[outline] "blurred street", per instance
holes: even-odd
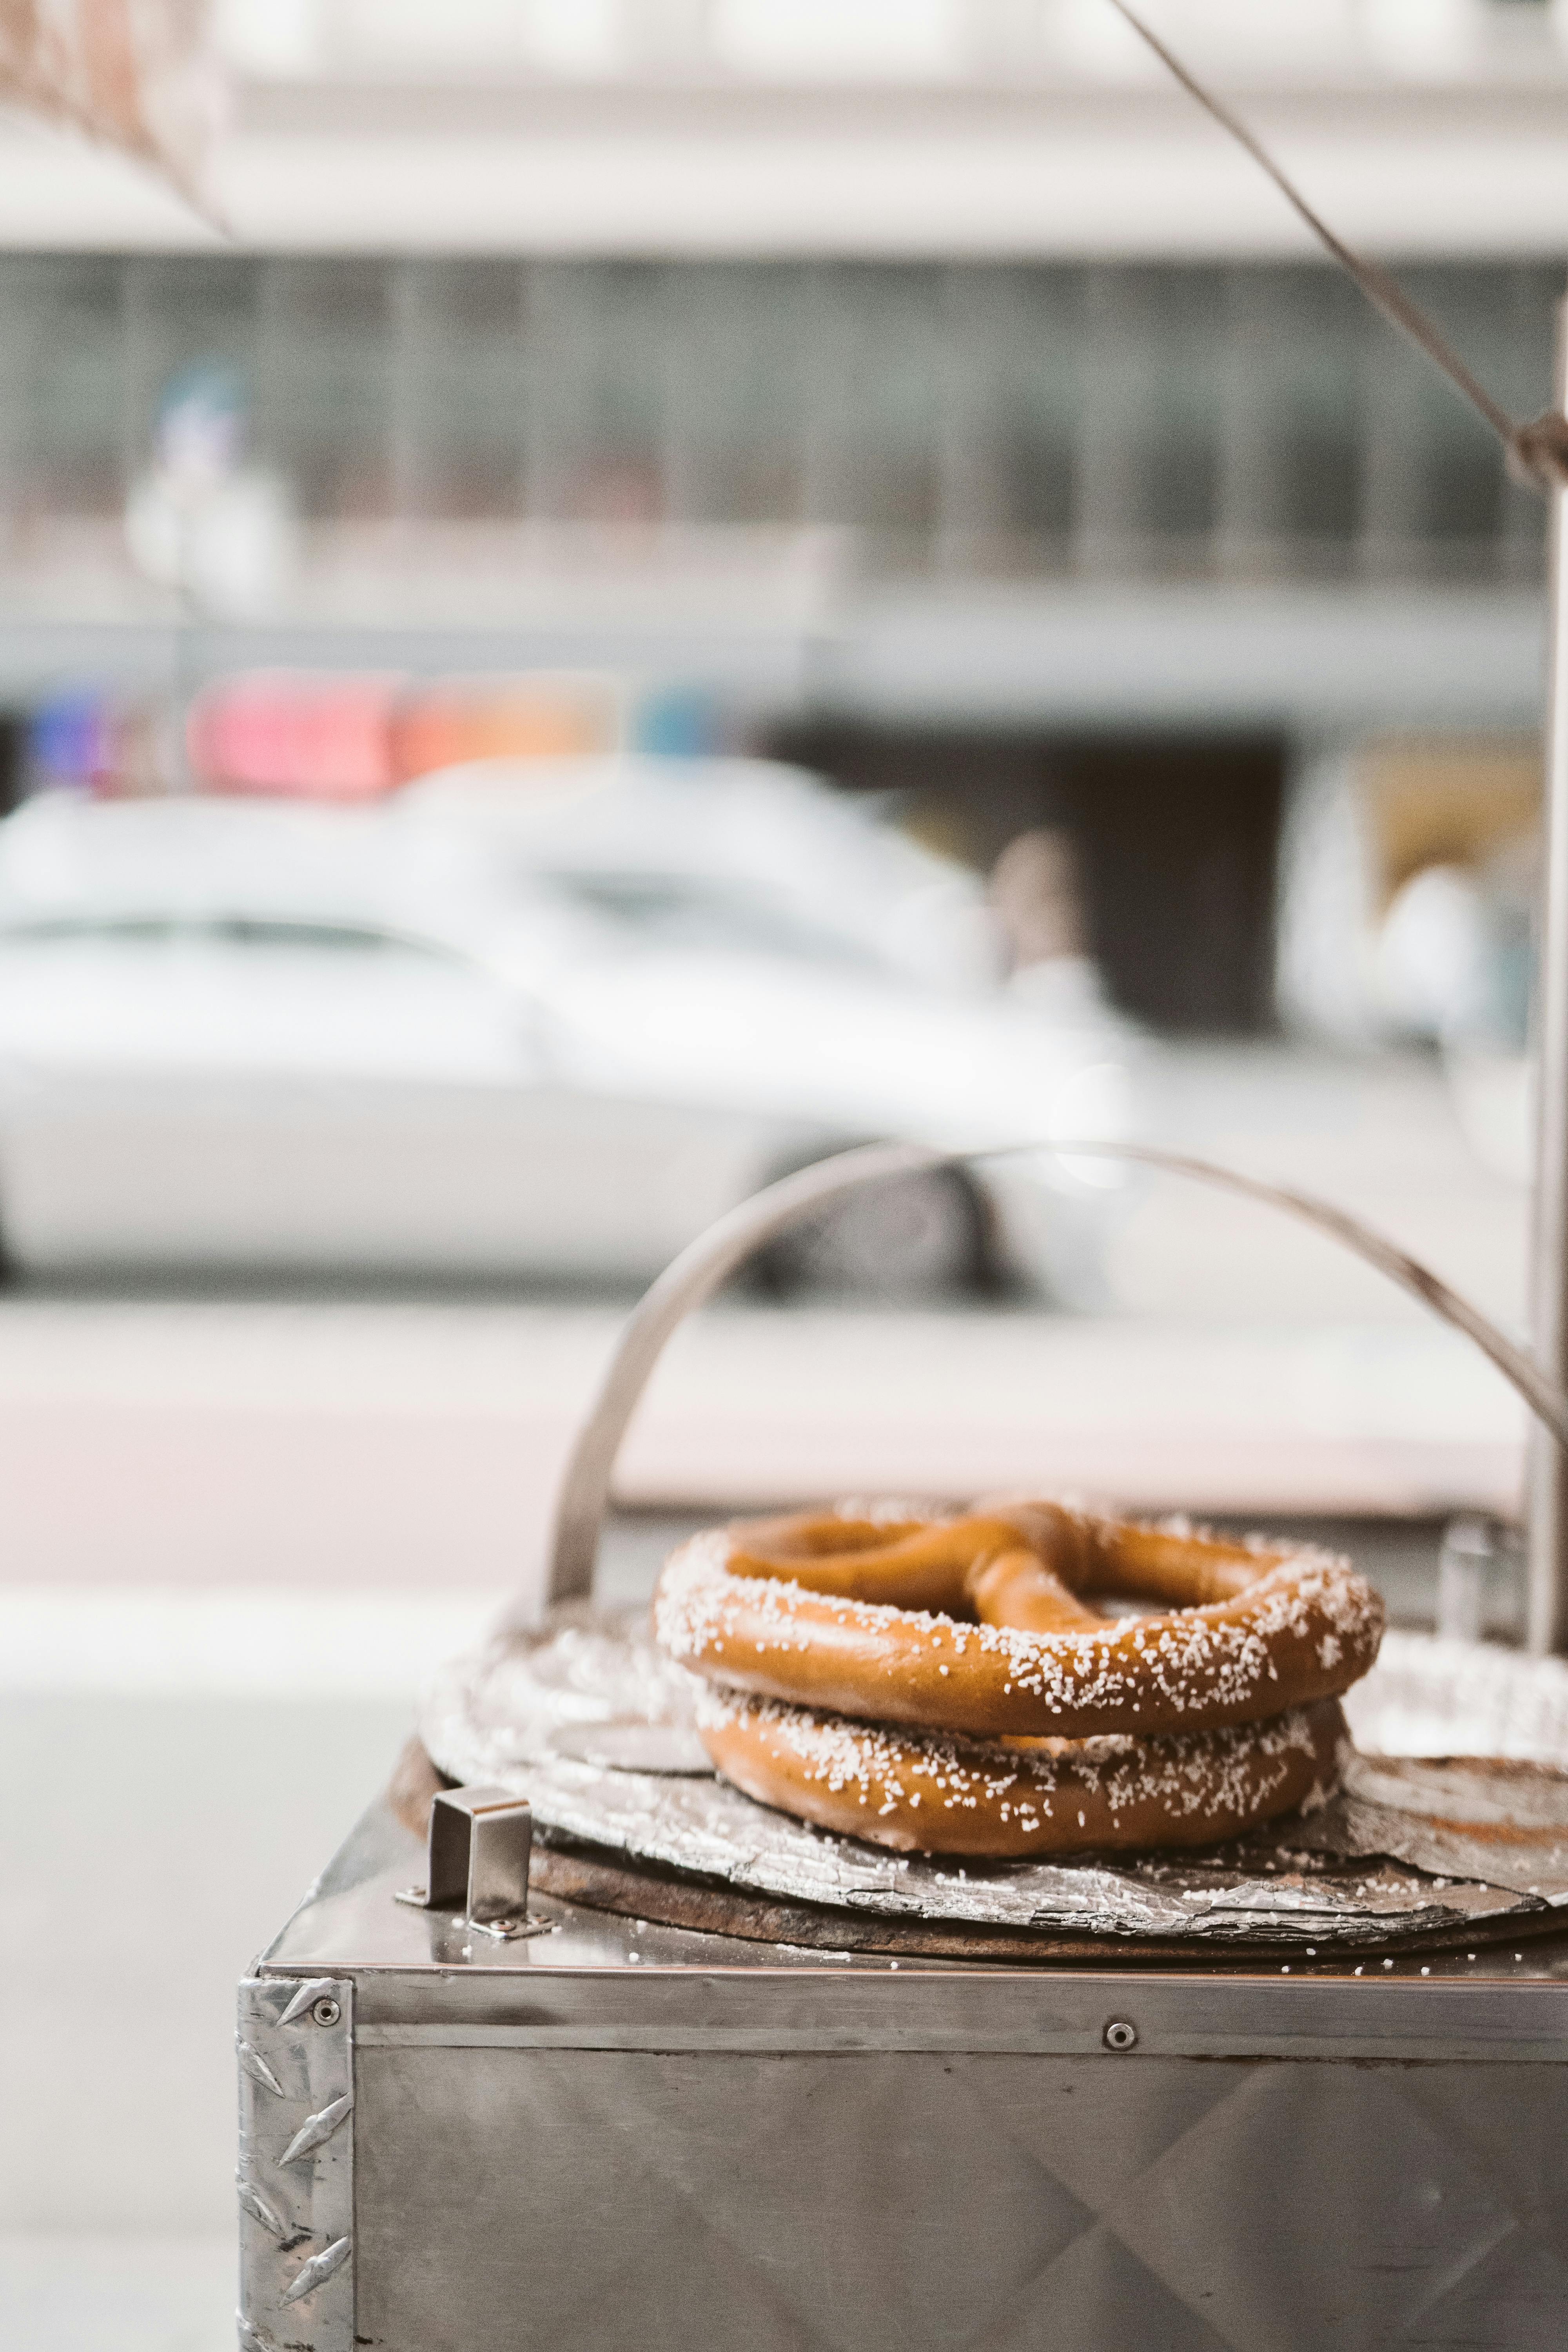
[[[766,1305],[731,1295],[676,1338],[627,1443],[617,1490],[633,1509],[721,1509],[878,1488],[946,1496],[1031,1483],[1095,1493],[1129,1507],[1338,1514],[1513,1507],[1522,1423],[1510,1391],[1473,1349],[1371,1271],[1276,1213],[1175,1180],[1136,1177],[1119,1199],[1109,1254],[1113,1311],[1069,1318],[1010,1305],[932,1310]],[[5,1584],[322,1593],[497,1591],[535,1584],[558,1471],[630,1299],[485,1294],[122,1292],[22,1285],[0,1300],[0,1455],[9,1503]],[[1478,1167],[1458,1133],[1436,1064],[1415,1057],[1356,1063],[1270,1049],[1163,1046],[1152,1055],[1145,1132],[1324,1194],[1385,1230],[1512,1329],[1523,1304],[1524,1195]]]

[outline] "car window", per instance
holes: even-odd
[[[257,949],[308,950],[368,957],[381,955],[424,956],[443,963],[458,961],[439,947],[367,926],[241,918],[198,919],[137,917],[119,919],[52,918],[0,925],[0,945],[68,942],[159,946],[220,944]]]
[[[728,887],[721,888],[684,876],[576,872],[554,873],[546,878],[561,892],[647,943],[778,955],[802,961],[867,966],[879,961],[872,949],[799,916],[763,893]]]
[[[370,925],[241,918],[205,920],[128,917],[99,922],[59,919],[0,932],[0,1051],[63,1069],[91,1066],[133,1072],[262,1072],[489,1083],[514,1076],[523,1049],[519,997],[473,959]]]

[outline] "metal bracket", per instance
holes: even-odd
[[[348,1979],[272,1978],[242,1980],[238,2000],[240,2275],[239,2346],[247,2352],[352,2352],[354,2344],[353,1981]]]
[[[554,1922],[528,1916],[527,1905],[532,1822],[528,1801],[495,1786],[460,1788],[438,1792],[433,1800],[429,1820],[427,1884],[399,1891],[394,1899],[417,1908],[457,1911],[460,1924],[494,1938],[511,1940],[549,1932]]]

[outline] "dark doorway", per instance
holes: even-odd
[[[1064,829],[1076,844],[1089,940],[1114,999],[1130,1013],[1159,1029],[1225,1034],[1256,1034],[1272,1027],[1275,876],[1287,751],[1280,739],[1079,739],[878,729],[837,721],[804,721],[777,726],[756,749],[818,771],[853,792],[888,793],[912,831],[986,872],[1016,835],[1040,825]]]
[[[0,815],[7,814],[18,805],[25,789],[27,722],[25,717],[12,713],[0,713]]]

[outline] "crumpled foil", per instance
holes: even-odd
[[[1047,1929],[1058,1935],[1335,1946],[1523,1918],[1568,1904],[1568,1667],[1482,1645],[1390,1633],[1377,1665],[1345,1703],[1358,1747],[1341,1793],[1325,1807],[1203,1853],[1015,1864],[899,1855],[815,1828],[760,1804],[714,1776],[691,1727],[695,1680],[653,1648],[644,1611],[606,1612],[571,1602],[537,1633],[501,1636],[441,1671],[422,1710],[421,1737],[436,1765],[461,1783],[498,1783],[529,1798],[539,1830],[778,1899],[991,1929]]]

